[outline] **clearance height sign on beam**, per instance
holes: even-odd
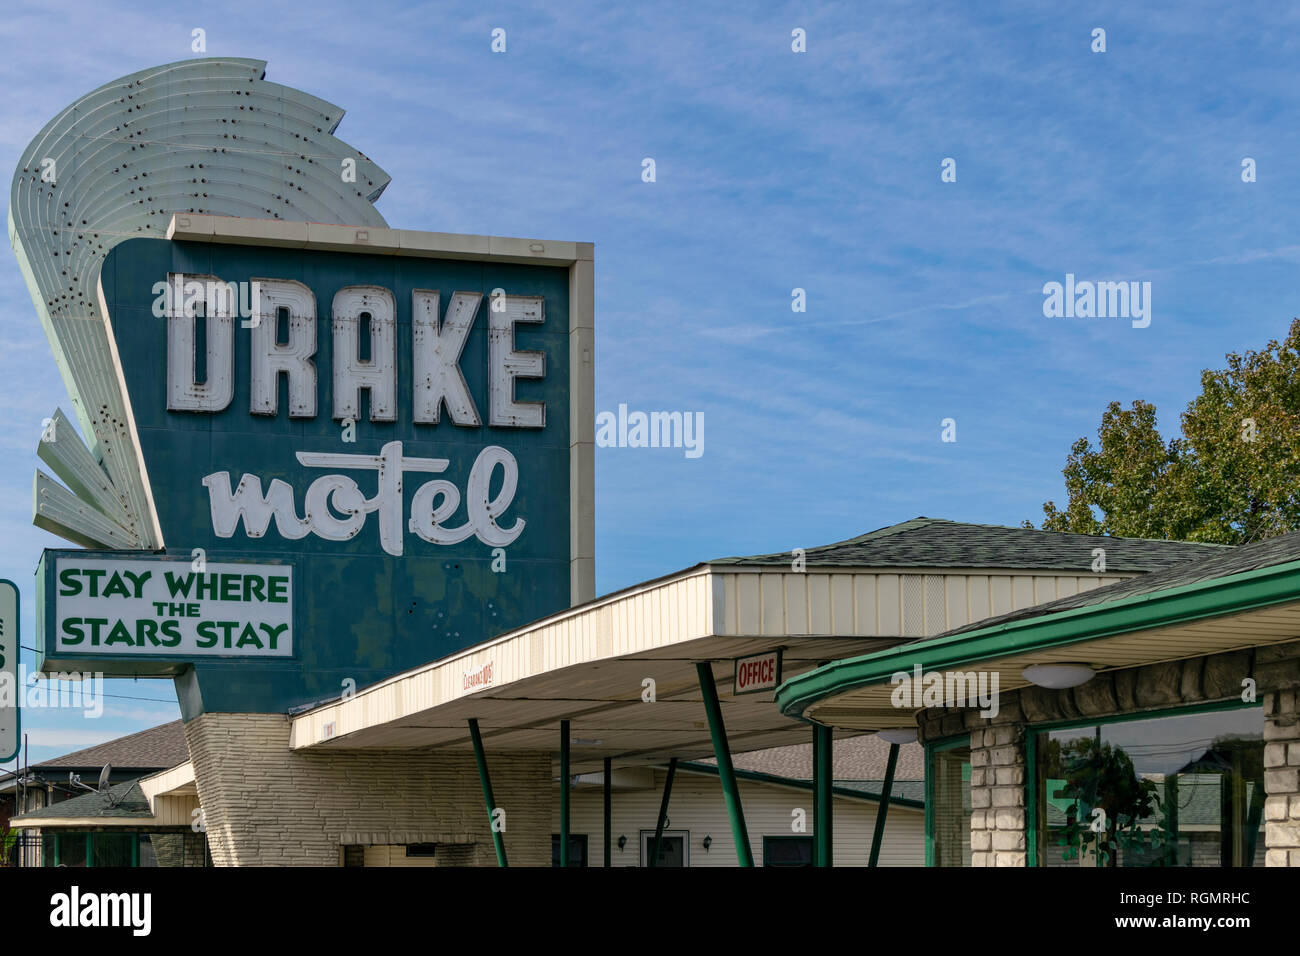
[[[127,561],[97,559],[79,556],[56,556],[46,571],[53,578],[54,650],[62,658],[111,656],[125,661],[161,658],[227,657],[250,658],[292,657],[293,575],[290,566],[150,560]]]

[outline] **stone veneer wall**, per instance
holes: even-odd
[[[1023,727],[1008,723],[972,730],[971,735],[971,834],[972,866],[1024,866],[1026,862],[1025,753],[1023,745]]]
[[[150,840],[158,867],[201,867],[205,865],[203,833],[185,832],[154,832],[150,834]]]
[[[402,750],[326,751],[290,751],[288,719],[283,715],[204,714],[184,725],[211,851],[215,865],[341,865],[342,845],[396,845],[428,842],[474,846],[457,850],[457,862],[495,865],[495,855],[473,754]],[[549,866],[551,862],[552,771],[550,754],[497,752],[486,752],[497,805],[506,811],[505,845],[511,865]]]
[[[1266,861],[1269,866],[1300,867],[1300,691],[1289,689],[1264,695],[1264,707],[1266,716],[1264,757],[1266,800],[1265,807]]]
[[[1253,678],[1265,715],[1266,865],[1300,867],[1300,640],[1292,642],[1101,673],[1080,687],[1057,691],[1031,686],[999,695],[999,714],[986,720],[975,708],[930,708],[918,714],[918,737],[924,743],[969,732],[971,741],[972,866],[1026,866],[1025,737],[1029,725],[1064,720],[1096,718],[1241,698],[1244,678]]]

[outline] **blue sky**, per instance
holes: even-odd
[[[394,179],[377,206],[394,227],[588,241],[596,243],[597,409],[669,409],[705,413],[705,455],[688,460],[680,450],[602,449],[597,452],[597,590],[605,592],[709,558],[823,544],[922,514],[1003,525],[1040,519],[1043,500],[1064,498],[1060,471],[1072,440],[1094,434],[1106,402],[1155,401],[1167,437],[1207,366],[1284,334],[1297,309],[1293,278],[1300,251],[1288,210],[1300,202],[1296,11],[1269,5],[1075,3],[671,4],[424,4],[320,0],[301,18],[265,2],[199,4],[66,0],[57,5],[11,4],[1,24],[0,168],[11,172],[24,146],[60,108],[101,84],[138,69],[191,56],[191,29],[206,29],[208,54],[265,58],[268,79],[306,90],[349,110],[337,134],[376,160]],[[61,542],[30,525],[32,475],[41,419],[68,401],[12,254],[0,256],[0,536],[0,575],[19,583],[30,647],[32,573],[42,549]],[[113,681],[102,720],[50,709],[25,715],[33,760],[69,751],[179,716],[169,681]],[[1139,330],[1123,319],[1044,319],[1042,285],[1076,277],[1152,282],[1152,324]],[[506,29],[507,53],[491,52],[491,30]],[[957,182],[940,182],[943,158],[956,159]],[[792,29],[807,31],[807,53],[791,52]],[[1242,183],[1242,158],[1256,160],[1258,181]],[[957,442],[940,442],[945,417],[957,420]],[[1106,29],[1106,53],[1090,51],[1093,28]],[[793,288],[806,289],[807,312],[791,312]],[[641,181],[643,158],[655,158],[657,182]]]

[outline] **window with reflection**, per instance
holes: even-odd
[[[930,817],[931,857],[930,866],[971,866],[971,795],[970,791],[971,769],[971,752],[968,742],[952,746],[941,745],[932,750],[930,757],[930,781],[931,791],[928,809]]]
[[[1034,738],[1035,815],[1038,865],[1099,867],[1168,866],[1235,867],[1264,866],[1263,710],[1255,706],[1106,722],[1040,732]]]

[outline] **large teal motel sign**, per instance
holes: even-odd
[[[9,237],[72,402],[71,417],[56,409],[40,424],[33,521],[79,548],[47,550],[37,570],[37,640],[41,669],[175,678],[183,714],[283,711],[335,698],[593,596],[592,246],[585,244],[392,230],[374,205],[390,181],[383,169],[335,134],[344,110],[307,92],[267,81],[263,61],[216,56],[163,64],[106,83],[56,114],[27,146],[12,177]]]
[[[406,254],[373,229],[348,248],[254,243],[245,233],[257,225],[226,220],[229,237],[131,239],[107,254],[100,284],[163,543],[158,552],[47,550],[39,571],[43,668],[91,667],[107,673],[177,677],[186,711],[274,711],[324,699],[445,655],[567,606],[575,596],[575,557],[591,481],[574,432],[575,390],[590,389],[590,346],[580,352],[581,375],[573,374],[574,260],[536,262],[518,256]]]

